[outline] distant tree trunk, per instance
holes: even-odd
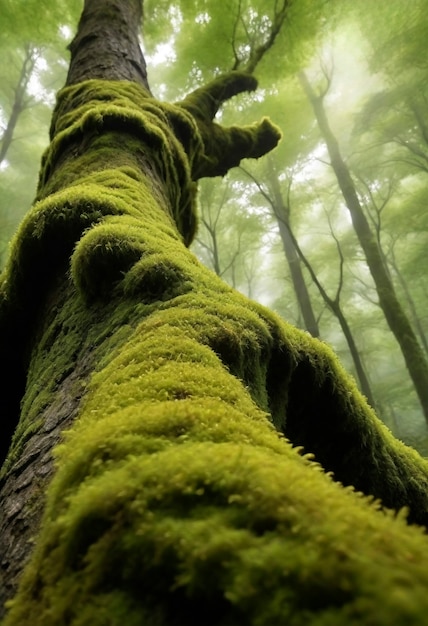
[[[301,267],[300,259],[297,253],[292,239],[290,235],[290,210],[284,200],[272,159],[270,159],[267,175],[267,181],[272,193],[272,196],[263,188],[259,181],[246,170],[242,168],[248,176],[250,176],[270,205],[272,213],[277,222],[284,252],[287,261],[298,306],[303,318],[305,328],[312,336],[317,337],[320,335],[318,323],[315,316],[310,298],[309,293]]]
[[[337,241],[341,265],[341,275],[336,295],[334,299],[329,296],[319,280],[310,262],[300,247],[296,238],[293,233],[289,219],[285,220],[280,220],[279,216],[283,213],[274,209],[278,216],[278,222],[282,223],[283,228],[287,231],[288,237],[292,244],[295,252],[299,259],[307,269],[324,302],[338,320],[349,349],[350,354],[354,364],[356,374],[360,388],[363,393],[372,407],[377,407],[366,372],[352,332],[346,317],[343,312],[340,302],[340,295],[342,288],[342,277],[343,255]],[[287,210],[289,215],[290,208],[288,205]]]
[[[395,258],[394,252],[392,250],[392,257],[389,262],[391,265],[393,271],[396,275],[399,283],[405,295],[406,302],[407,301],[414,327],[424,349],[426,354],[428,355],[428,341],[418,313],[417,308],[405,278],[398,265]]]
[[[318,324],[313,309],[308,290],[302,270],[300,258],[296,251],[294,243],[290,235],[290,212],[289,207],[285,204],[277,176],[271,170],[271,175],[269,178],[269,184],[272,190],[274,202],[272,206],[278,224],[281,240],[290,271],[291,277],[297,300],[304,322],[306,330],[314,337],[319,337],[320,333]]]
[[[1,475],[0,516],[1,601],[13,596],[2,626],[141,626],[209,626],[263,624],[366,624],[424,626],[428,609],[427,541],[420,529],[408,525],[402,516],[385,515],[373,501],[342,486],[351,484],[393,508],[409,507],[411,521],[428,525],[428,465],[421,457],[390,436],[325,345],[284,323],[271,312],[225,285],[186,249],[194,234],[195,180],[204,176],[219,176],[246,157],[260,157],[276,145],[280,133],[268,120],[246,127],[224,128],[213,121],[222,102],[257,85],[249,75],[230,72],[172,105],[150,98],[138,43],[140,4],[137,0],[86,0],[77,38],[73,42],[68,86],[59,93],[51,127],[51,143],[43,159],[37,201],[21,225],[0,288],[0,345],[2,353],[2,447],[8,447],[11,428],[17,426]],[[338,482],[275,430],[274,426],[311,451]]]
[[[317,287],[320,294],[325,303],[337,319],[339,323],[348,346],[350,354],[354,364],[356,374],[361,390],[372,407],[376,408],[376,404],[366,372],[352,332],[340,303],[340,295],[342,283],[339,284],[336,297],[334,299],[330,298],[326,291],[320,282],[312,266],[306,256],[305,256],[291,230],[290,235],[294,243],[295,248],[300,258],[308,270],[314,283]],[[341,251],[341,263],[344,263]]]
[[[305,75],[302,71],[299,75],[302,86],[312,106],[323,138],[327,147],[334,172],[351,216],[353,225],[363,251],[377,290],[380,305],[386,320],[400,347],[409,373],[412,380],[426,420],[428,421],[428,363],[423,351],[420,346],[411,324],[396,294],[395,289],[385,264],[375,236],[372,232],[358,198],[357,192],[348,167],[342,157],[338,143],[330,127],[325,111],[323,101],[325,94],[318,96],[313,89]]]
[[[216,225],[210,224],[208,220],[202,217],[202,223],[208,234],[211,241],[211,245],[206,244],[200,240],[200,245],[208,251],[211,261],[212,268],[216,275],[220,277],[222,275],[222,271],[220,263],[220,257]]]
[[[14,90],[14,97],[11,112],[5,129],[0,140],[0,164],[5,159],[13,139],[14,132],[20,115],[28,105],[26,101],[26,90],[34,68],[37,57],[34,48],[30,45],[26,45],[24,52],[24,57],[19,77]]]
[[[227,202],[228,186],[227,184],[223,186],[223,192],[219,200],[211,191],[207,191],[207,187],[204,188],[205,193],[199,192],[200,215],[199,220],[205,234],[196,238],[197,243],[207,254],[206,263],[218,276],[223,278],[227,277],[227,282],[235,288],[237,284],[236,272],[239,258],[242,266],[246,262],[241,257],[241,240],[243,233],[239,228],[234,228],[234,234],[233,241],[225,243],[222,239],[222,228],[226,222],[230,224],[230,216],[227,215],[228,209]],[[244,270],[247,282],[246,295],[250,296],[252,285],[252,273]],[[225,250],[225,257],[221,254]]]

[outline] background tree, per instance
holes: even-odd
[[[416,335],[396,294],[395,289],[384,261],[384,257],[379,248],[379,244],[371,229],[358,197],[356,188],[349,170],[341,154],[339,146],[329,124],[323,104],[323,100],[328,90],[328,85],[320,94],[316,94],[303,71],[300,75],[302,86],[314,109],[314,112],[329,153],[332,167],[352,218],[353,225],[366,258],[368,266],[376,286],[380,306],[391,329],[399,344],[422,407],[425,416],[428,422],[428,363],[420,346]]]
[[[53,7],[51,2],[36,3],[31,1],[26,3],[7,2],[2,5],[2,34],[0,46],[3,61],[0,71],[0,182],[1,187],[0,202],[0,268],[5,264],[8,241],[25,213],[33,202],[41,153],[46,144],[48,127],[56,92],[63,81],[67,66],[64,34],[57,31],[61,25],[70,21],[75,15],[79,2],[58,2]],[[39,20],[33,20],[36,12]]]
[[[278,173],[275,169],[274,163],[271,159],[266,174],[267,181],[270,188],[270,193],[253,177],[249,174],[256,184],[262,195],[267,201],[271,207],[273,215],[277,221],[279,232],[288,266],[296,297],[301,312],[304,327],[316,338],[320,335],[319,329],[306,284],[302,269],[299,255],[293,240],[290,219],[290,199],[289,194],[292,181],[288,179],[287,183],[288,187],[287,200],[282,195],[280,183],[278,179]]]
[[[262,277],[263,260],[261,256],[261,242],[266,233],[266,227],[264,217],[251,205],[251,197],[242,181],[228,175],[222,186],[209,179],[205,180],[199,191],[199,224],[197,237],[193,248],[199,258],[219,276],[246,295],[252,297],[257,293]],[[239,192],[240,202],[235,201]]]

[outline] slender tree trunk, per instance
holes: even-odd
[[[272,190],[274,202],[272,206],[278,225],[281,239],[284,251],[289,267],[293,285],[297,300],[304,322],[306,330],[314,337],[319,337],[320,333],[318,325],[313,309],[308,290],[303,274],[299,256],[296,251],[294,243],[290,235],[289,212],[289,208],[285,205],[277,177],[271,170],[271,175],[269,179],[269,184]]]
[[[305,281],[302,270],[299,257],[295,249],[289,234],[289,230],[282,219],[278,217],[278,226],[281,240],[284,252],[289,268],[293,286],[297,301],[303,320],[305,329],[315,337],[320,337],[320,332],[318,322],[315,316],[307,287]],[[278,213],[281,214],[281,207],[278,207]]]
[[[304,90],[312,106],[322,135],[326,144],[330,156],[331,164],[351,216],[353,225],[363,251],[377,290],[380,305],[386,320],[400,347],[410,376],[412,380],[426,420],[428,421],[428,363],[418,341],[411,324],[396,294],[395,289],[385,265],[375,237],[371,230],[358,198],[357,192],[349,170],[341,155],[338,143],[330,127],[323,104],[323,98],[316,95],[303,71],[299,76]]]
[[[406,298],[413,322],[414,327],[419,337],[426,354],[428,355],[428,341],[419,316],[416,305],[408,286],[407,282],[397,264],[394,257],[391,262],[392,268],[397,277]]]
[[[5,159],[13,139],[14,132],[21,113],[27,106],[25,99],[27,87],[33,71],[36,59],[34,48],[30,44],[25,47],[24,57],[18,81],[14,90],[14,98],[11,112],[6,127],[0,140],[0,164]]]
[[[285,205],[276,175],[271,175],[269,181],[273,194],[273,198],[267,198],[271,205],[274,214],[277,220],[284,249],[289,265],[294,287],[307,330],[314,336],[319,336],[319,329],[313,311],[308,292],[301,268],[300,261],[304,264],[325,303],[338,320],[347,343],[361,390],[372,407],[376,407],[375,399],[350,327],[340,305],[339,296],[334,299],[330,298],[318,279],[309,261],[303,253],[292,231],[290,221],[290,208]]]
[[[289,225],[288,227],[289,237],[292,239],[294,247],[299,257],[307,269],[322,298],[327,306],[338,320],[349,349],[350,354],[354,364],[356,374],[361,391],[366,397],[370,405],[375,408],[377,407],[365,369],[351,329],[341,307],[340,298],[341,285],[339,285],[336,297],[333,299],[329,296],[319,280],[311,264],[306,256],[301,249]],[[342,262],[343,260],[342,253],[340,252]]]
[[[211,246],[205,246],[211,255],[212,268],[216,275],[220,277],[222,272],[221,270],[218,243],[216,227],[209,224],[207,220],[203,220],[204,225],[210,237],[211,241]]]
[[[378,408],[374,398],[368,378],[366,374],[364,366],[351,329],[340,305],[338,302],[331,302],[330,307],[332,311],[338,320],[341,328],[344,335],[354,364],[356,375],[361,391],[366,397],[370,405],[375,408]]]
[[[278,143],[278,131],[266,120],[250,127],[226,129],[212,122],[222,101],[256,85],[247,75],[234,73],[221,77],[174,105],[156,102],[145,88],[144,69],[135,72],[136,83],[129,81],[137,52],[139,4],[133,0],[86,0],[81,29],[92,19],[95,29],[110,15],[109,37],[100,36],[94,49],[90,31],[72,46],[71,84],[60,92],[51,128],[52,141],[43,159],[38,200],[22,224],[0,287],[0,345],[7,370],[2,377],[2,417],[7,427],[18,423],[2,473],[0,552],[3,577],[12,579],[2,597],[13,594],[20,569],[26,565],[2,626],[154,625],[171,626],[321,623],[342,626],[345,619],[388,626],[408,623],[423,626],[428,610],[428,572],[419,564],[428,558],[426,537],[402,518],[383,514],[375,504],[337,483],[277,432],[266,416],[281,430],[296,433],[298,445],[307,441],[336,479],[382,499],[385,506],[397,508],[408,505],[412,522],[428,523],[428,466],[422,458],[389,436],[326,346],[282,322],[269,311],[238,294],[200,264],[186,248],[194,231],[194,178],[217,175],[248,157],[260,157]],[[74,65],[86,64],[85,46],[90,57],[107,55],[106,67],[96,58],[100,73],[74,83]],[[129,66],[110,80],[111,52],[117,50],[119,64],[129,45]],[[33,536],[36,542],[29,562],[25,564]]]
[[[259,189],[271,206],[273,215],[277,221],[284,252],[289,268],[293,286],[296,296],[299,309],[302,315],[306,330],[314,337],[319,337],[320,334],[318,324],[313,309],[308,290],[303,274],[299,256],[296,251],[293,241],[290,235],[289,208],[285,203],[282,195],[274,165],[272,159],[269,159],[268,180],[272,193],[272,198],[263,190],[262,186],[249,172],[242,168],[245,173],[253,179]]]

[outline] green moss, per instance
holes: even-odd
[[[203,151],[192,162],[192,173],[194,180],[207,176],[223,176],[233,167],[237,166],[243,158],[259,158],[274,148],[277,144],[281,137],[281,131],[266,117],[259,122],[246,127],[236,126],[225,128],[213,122],[215,115],[223,102],[244,91],[252,91],[257,87],[257,82],[253,76],[240,72],[231,72],[218,77],[208,84],[196,90],[179,103],[180,107],[191,114],[197,125],[203,144]]]
[[[358,624],[366,621],[387,626],[404,622],[422,624],[427,607],[425,588],[428,581],[423,559],[428,549],[423,531],[407,526],[404,519],[380,514],[378,505],[336,483],[278,435],[237,378],[226,371],[227,353],[235,358],[233,349],[217,357],[210,343],[221,343],[217,333],[243,332],[243,343],[256,354],[268,351],[272,325],[286,338],[297,362],[299,350],[311,355],[313,367],[319,369],[318,386],[329,376],[343,376],[328,350],[286,327],[258,305],[244,307],[245,299],[228,289],[228,301],[218,304],[217,279],[206,273],[214,292],[184,294],[159,306],[106,352],[93,376],[77,422],[57,451],[58,471],[50,490],[42,532],[32,560],[5,624],[17,624],[31,614],[35,624],[82,623],[82,615],[91,617],[94,624],[103,624],[107,609],[111,623],[118,624],[128,609],[133,620],[154,612],[159,624],[200,624],[196,605],[209,609],[213,624],[276,624],[286,619],[291,624]],[[350,383],[342,379],[347,391],[359,402]],[[192,273],[193,259],[186,269]]]
[[[117,625],[126,606],[137,607],[141,618],[153,607],[164,614],[161,624],[200,624],[200,613],[191,613],[191,607],[203,606],[217,624],[239,624],[314,623],[348,624],[373,623],[387,626],[404,623],[422,624],[427,606],[426,593],[427,576],[423,558],[427,542],[421,531],[406,526],[404,520],[381,515],[373,504],[336,484],[269,431],[263,418],[252,422],[242,412],[225,411],[224,401],[209,405],[190,403],[139,405],[139,411],[118,412],[93,420],[86,411],[59,453],[61,464],[46,516],[48,522],[23,585],[28,597],[26,606],[15,602],[15,623],[32,612],[36,624],[80,623],[80,610],[106,602],[113,607],[110,622]],[[93,613],[94,624],[103,624],[103,614]],[[42,590],[33,595],[31,588]]]
[[[111,297],[114,283],[119,282],[127,270],[134,265],[139,258],[144,254],[144,247],[137,233],[133,236],[132,227],[114,225],[105,220],[102,224],[97,225],[84,234],[76,246],[71,259],[71,270],[73,279],[81,294],[87,298],[98,297],[102,295],[106,297]]]
[[[146,146],[150,146],[150,161],[166,184],[164,188],[168,193],[168,203],[171,208],[175,222],[187,245],[192,240],[196,226],[195,207],[195,188],[191,178],[190,164],[198,157],[202,148],[202,141],[192,116],[180,108],[151,99],[145,90],[137,85],[123,81],[114,82],[90,80],[64,89],[59,95],[57,108],[52,125],[52,141],[43,159],[39,185],[41,191],[51,193],[53,181],[47,187],[47,181],[54,176],[55,164],[63,153],[73,148],[78,152],[86,152],[85,156],[95,162],[87,152],[88,143],[93,149],[105,147],[105,154],[110,165],[117,160],[111,135],[122,137],[126,134],[140,145],[139,150],[141,157],[148,152]],[[124,153],[129,154],[129,145]],[[78,167],[78,172],[82,172],[82,167]],[[121,138],[118,145],[124,144]],[[64,176],[61,170],[60,179]]]

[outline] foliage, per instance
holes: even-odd
[[[81,0],[63,0],[52,2],[52,0],[2,0],[2,44],[9,46],[21,41],[31,42],[36,45],[52,43],[57,41],[59,25],[71,23],[75,27],[81,8]]]

